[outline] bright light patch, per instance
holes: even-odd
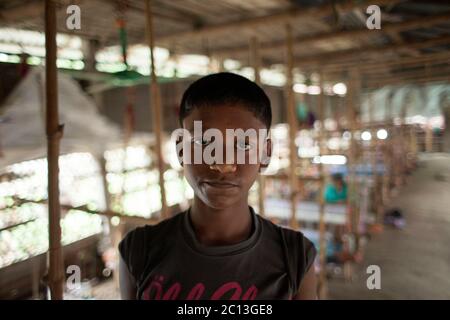
[[[342,165],[346,164],[347,160],[345,156],[343,155],[326,155],[322,156],[315,156],[313,159],[313,163],[318,164],[320,163],[330,165]]]
[[[333,86],[333,92],[336,94],[341,95],[345,95],[347,92],[347,86],[343,83],[338,83]]]
[[[349,131],[345,131],[343,134],[343,139],[346,140],[350,140],[352,135],[351,134]]]
[[[377,138],[381,140],[383,140],[387,139],[388,135],[388,132],[384,129],[379,129],[377,132]]]
[[[308,94],[313,95],[319,95],[321,92],[321,88],[319,86],[311,85],[312,86],[308,86]]]
[[[424,125],[427,123],[427,119],[424,116],[418,115],[414,116],[413,116],[411,120],[411,123],[415,124],[419,124]]]
[[[366,141],[370,141],[372,137],[371,133],[368,131],[364,131],[363,133],[362,131],[361,138],[362,140]]]
[[[262,69],[260,72],[261,82],[267,84],[267,85],[278,86],[284,86],[286,82],[286,77],[284,73],[279,70],[273,69]]]
[[[226,70],[232,70],[239,69],[241,67],[241,63],[239,61],[231,59],[226,59],[225,61],[224,59],[223,65]]]
[[[308,86],[304,85],[306,84],[296,83],[298,84],[294,84],[293,89],[296,93],[306,94],[308,91]]]
[[[120,223],[120,218],[116,216],[115,216],[111,218],[111,224],[114,226],[118,226]]]
[[[288,125],[284,124],[277,124],[279,125],[275,125],[271,131],[272,131],[272,134],[275,139],[287,139],[288,135],[288,129],[289,131]]]

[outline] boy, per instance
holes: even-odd
[[[191,208],[156,225],[140,227],[130,232],[120,243],[120,284],[122,299],[212,299],[252,300],[257,299],[316,299],[316,282],[313,265],[316,253],[313,244],[299,232],[278,226],[256,214],[248,204],[248,192],[261,170],[268,165],[272,147],[268,134],[256,137],[233,137],[230,144],[221,143],[212,154],[212,159],[204,159],[200,162],[186,161],[185,154],[203,151],[219,141],[217,136],[213,139],[195,132],[195,126],[201,123],[203,129],[213,129],[225,136],[229,129],[264,132],[270,128],[272,116],[270,102],[263,90],[253,82],[241,76],[229,73],[219,73],[206,76],[194,82],[185,92],[181,102],[179,119],[183,130],[193,134],[193,138],[183,137],[183,146],[178,149],[185,175],[195,194]],[[244,162],[239,162],[235,154],[244,154]],[[253,163],[249,160],[255,153],[259,155]]]

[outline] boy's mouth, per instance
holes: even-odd
[[[227,181],[213,180],[207,180],[203,181],[203,183],[211,187],[216,188],[220,188],[225,189],[238,187],[238,184],[231,182]]]

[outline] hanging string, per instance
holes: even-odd
[[[122,60],[126,67],[127,70],[128,68],[127,50],[128,44],[126,28],[125,14],[127,9],[127,1],[118,1],[116,4],[116,23],[119,33],[119,40],[121,48]]]

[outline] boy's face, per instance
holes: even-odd
[[[193,189],[196,197],[209,207],[217,209],[225,209],[241,201],[247,202],[248,192],[256,179],[262,167],[266,168],[267,164],[262,164],[260,156],[255,157],[256,162],[249,161],[250,157],[262,149],[261,153],[269,157],[271,153],[271,142],[267,135],[241,140],[233,138],[234,143],[226,144],[226,129],[241,129],[245,131],[252,129],[258,132],[267,128],[252,112],[242,107],[229,105],[206,108],[195,108],[188,117],[183,120],[183,127],[191,133],[193,140],[189,145],[193,155],[196,147],[204,150],[209,140],[202,140],[202,136],[196,138],[194,130],[194,121],[201,121],[202,131],[209,129],[216,129],[220,131],[223,137],[222,151],[224,160],[222,165],[219,161],[209,164],[205,163],[204,158],[199,164],[189,163],[182,163],[187,180]],[[245,156],[245,161],[242,165],[237,160],[238,148]],[[234,155],[234,161],[230,164],[225,161],[227,154]],[[187,143],[182,145],[187,148]]]

